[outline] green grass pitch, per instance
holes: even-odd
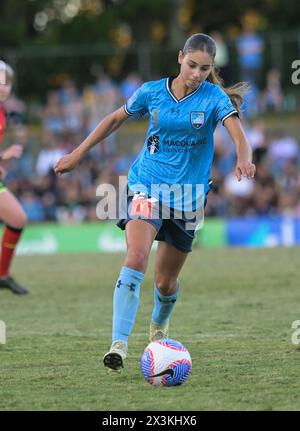
[[[296,410],[300,409],[299,375],[300,349],[292,343],[292,322],[300,319],[300,248],[278,249],[208,249],[196,250],[190,255],[181,275],[182,288],[170,323],[170,337],[179,340],[189,349],[193,363],[191,375],[184,385],[171,388],[154,388],[145,381],[140,371],[140,357],[148,342],[148,330],[153,302],[153,255],[151,259],[141,291],[139,312],[129,346],[129,354],[124,372],[120,375],[108,375],[102,364],[102,356],[108,350],[110,342],[113,288],[125,255],[90,254],[28,257],[16,257],[14,276],[30,288],[31,294],[25,297],[18,297],[5,290],[0,290],[0,319],[6,323],[6,345],[0,345],[0,410],[99,410],[104,411],[127,410]]]

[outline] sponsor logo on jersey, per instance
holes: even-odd
[[[147,146],[148,150],[151,155],[158,152],[159,150],[159,136],[155,135],[151,135],[148,139],[147,142]]]

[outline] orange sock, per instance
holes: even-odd
[[[9,271],[14,254],[16,245],[18,242],[22,232],[22,229],[19,229],[8,226],[5,226],[4,232],[3,234],[1,247],[0,268],[0,277],[5,277],[9,275]]]

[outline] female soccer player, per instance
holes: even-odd
[[[168,337],[169,318],[175,304],[179,290],[178,276],[191,248],[196,226],[190,214],[194,214],[197,222],[205,203],[205,199],[211,185],[210,170],[213,157],[213,131],[220,120],[227,129],[236,147],[237,159],[235,171],[238,181],[243,177],[254,177],[256,167],[252,163],[252,154],[239,118],[239,106],[246,88],[245,84],[238,84],[228,89],[224,88],[214,68],[214,60],[216,49],[214,39],[204,34],[195,34],[186,41],[183,50],[179,50],[178,61],[181,69],[178,76],[145,83],[137,90],[124,106],[107,116],[83,142],[71,153],[63,157],[55,166],[55,173],[60,174],[72,170],[94,145],[119,128],[128,117],[136,113],[144,114],[150,113],[149,125],[144,146],[128,173],[128,215],[117,222],[119,227],[126,230],[127,254],[114,290],[112,344],[109,352],[104,355],[104,365],[112,370],[121,371],[127,352],[128,339],[133,327],[139,302],[139,290],[144,277],[151,247],[154,240],[159,240],[155,264],[154,306],[150,328],[150,341]],[[169,193],[161,193],[169,188]]]
[[[15,249],[21,235],[21,233],[26,223],[26,216],[22,208],[17,200],[7,189],[4,185],[3,180],[5,173],[4,162],[12,158],[19,158],[22,153],[22,147],[19,145],[12,145],[0,153],[0,218],[4,224],[4,229],[1,246],[0,269],[0,288],[7,288],[16,294],[27,294],[28,290],[16,282],[10,275],[10,269]],[[12,86],[14,73],[11,67],[3,61],[0,61],[0,143],[2,142],[6,124],[6,113],[2,104],[9,96]]]

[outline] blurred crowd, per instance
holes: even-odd
[[[26,105],[13,94],[6,104],[7,110],[10,114],[9,122],[11,126],[10,143],[19,143],[25,148],[21,158],[10,163],[8,173],[5,181],[8,186],[19,198],[31,222],[49,221],[74,222],[96,219],[96,205],[99,201],[95,190],[100,183],[118,185],[119,175],[126,175],[139,150],[143,144],[135,139],[127,152],[116,147],[116,133],[93,148],[75,171],[60,177],[54,175],[53,166],[60,157],[69,152],[82,141],[105,116],[122,105],[142,83],[137,73],[131,73],[121,84],[116,84],[103,70],[99,70],[95,82],[79,90],[71,79],[66,79],[58,89],[49,92],[40,113],[42,135],[38,143],[33,141],[30,129],[24,122]],[[215,157],[212,171],[213,187],[208,196],[206,216],[226,216],[290,214],[300,217],[300,145],[297,134],[284,127],[284,122],[278,127],[270,128],[265,121],[264,113],[284,113],[289,110],[291,104],[289,99],[282,89],[280,72],[276,69],[269,70],[262,83],[262,55],[264,47],[263,39],[250,28],[245,28],[243,34],[236,40],[241,79],[251,83],[251,92],[247,95],[243,108],[246,133],[253,150],[257,170],[256,179],[238,182],[234,176],[235,158],[235,149],[225,128],[219,124],[215,133]],[[226,84],[228,77],[229,54],[221,33],[215,32],[212,35],[217,43],[217,52],[216,63]]]
[[[206,215],[216,216],[273,215],[283,214],[287,215],[300,216],[300,150],[299,141],[292,135],[288,134],[284,128],[267,130],[264,120],[257,119],[251,123],[244,122],[245,130],[253,151],[253,156],[257,169],[255,179],[237,181],[234,174],[235,158],[235,150],[224,127],[218,125],[215,135],[215,154],[212,175],[214,183],[213,188],[208,197],[208,202],[206,210]]]
[[[37,141],[33,138],[29,128],[25,123],[26,105],[13,94],[5,104],[8,114],[8,121],[10,132],[8,140],[10,144],[21,144],[24,149],[21,158],[13,160],[9,164],[5,181],[10,190],[18,196],[31,222],[45,221],[74,222],[97,219],[95,209],[99,199],[95,195],[96,186],[102,183],[118,184],[119,175],[126,175],[129,167],[133,161],[138,150],[134,145],[130,153],[120,154],[116,147],[116,133],[93,148],[75,171],[60,177],[54,176],[53,167],[61,157],[74,149],[96,126],[105,116],[121,106],[142,83],[137,73],[130,73],[119,86],[99,68],[96,81],[91,85],[87,85],[80,91],[71,79],[66,79],[61,87],[48,92],[45,105],[40,112],[40,119],[42,132]]]

